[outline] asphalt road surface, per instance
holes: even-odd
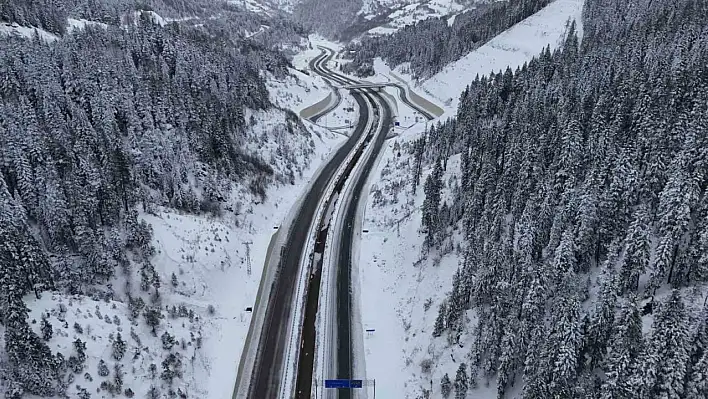
[[[300,354],[298,361],[298,371],[295,394],[297,399],[307,399],[311,397],[315,347],[315,343],[317,334],[315,330],[321,279],[322,257],[318,257],[319,262],[313,269],[307,295]],[[354,167],[358,162],[373,137],[373,132],[363,132],[370,117],[365,97],[369,94],[356,92],[352,94],[360,109],[357,131],[362,130],[357,136],[358,138],[362,134],[370,134],[363,146],[359,148],[336,184],[333,194],[340,194]],[[338,334],[338,338],[346,336],[346,340],[342,339],[337,340],[342,343],[342,352],[338,352],[338,362],[344,356],[343,364],[347,364],[344,377],[339,377],[340,373],[338,369],[338,378],[350,378],[351,370],[351,355],[348,330],[351,318],[349,311],[350,293],[348,288],[345,293],[341,293],[341,287],[350,286],[350,270],[344,281],[340,278],[348,268],[342,268],[338,274],[338,297],[343,298],[340,302],[348,304],[345,316],[338,316],[338,326],[346,325],[347,336]],[[311,63],[312,70],[331,81],[341,84],[347,84],[349,80],[333,73],[326,68],[326,62],[332,58],[333,52],[327,57],[318,57],[319,62]],[[327,226],[316,226],[319,232],[314,252],[321,254],[324,252],[328,230]],[[373,108],[378,113],[376,103],[370,100]],[[331,199],[327,199],[324,206],[327,210]],[[367,175],[363,175],[360,181],[365,181]],[[385,133],[378,136],[385,138]],[[346,320],[345,324],[341,320]]]
[[[341,227],[339,246],[336,251],[338,269],[336,279],[336,329],[337,333],[336,348],[336,379],[358,379],[353,373],[353,367],[351,330],[352,322],[352,287],[351,274],[353,253],[352,248],[356,215],[365,184],[375,164],[392,124],[392,113],[389,105],[381,95],[375,90],[352,91],[353,96],[359,105],[360,115],[357,130],[366,125],[369,117],[365,97],[372,105],[373,112],[382,118],[383,132],[364,132],[370,136],[355,156],[357,163],[366,146],[373,144],[372,152],[366,160],[358,180],[354,182],[352,194],[344,205],[345,213],[343,226],[329,225],[330,228]],[[315,266],[308,290],[296,388],[296,399],[307,399],[311,398],[311,390],[316,334],[315,325],[321,279],[322,259],[320,256],[319,264]],[[321,56],[311,63],[311,70],[334,82],[345,85],[359,83],[353,80],[332,72],[326,68],[326,63],[333,57],[332,51],[327,57]],[[405,89],[397,85],[403,102],[419,112],[430,120],[435,119],[433,114],[411,102]],[[327,232],[326,226],[318,226],[319,233],[315,252],[323,253]],[[337,185],[334,192],[340,193],[356,161],[344,172],[344,178]],[[352,391],[341,389],[337,391],[339,399],[349,399]]]
[[[268,302],[264,321],[248,392],[248,398],[269,399],[277,397],[283,369],[283,358],[287,343],[287,331],[292,315],[292,307],[301,258],[307,241],[309,231],[320,199],[333,175],[352,150],[362,134],[366,124],[360,123],[345,144],[339,148],[333,157],[321,171],[302,202],[301,207],[293,223],[282,251],[279,265]],[[362,120],[367,120],[368,114],[365,107],[360,112]]]
[[[310,119],[313,123],[317,123],[319,119],[320,119],[337,108],[340,104],[342,100],[342,97],[336,89],[332,88],[332,94],[336,96],[336,100],[334,104],[330,107],[324,109],[311,117]],[[317,57],[310,62],[310,70],[314,72],[318,70],[320,64],[329,62],[334,54],[332,53],[328,55],[324,51],[323,54]]]
[[[345,144],[339,148],[333,157],[321,171],[307,193],[288,234],[286,243],[282,249],[280,261],[269,299],[248,392],[248,398],[267,399],[276,398],[282,381],[284,355],[287,344],[287,330],[291,320],[295,288],[299,272],[300,263],[319,202],[330,181],[363,134],[369,134],[365,145],[359,149],[335,189],[335,193],[341,191],[354,166],[358,161],[367,145],[374,145],[373,150],[356,182],[349,202],[345,204],[345,220],[341,233],[340,246],[337,250],[338,264],[336,289],[337,337],[337,378],[357,378],[352,374],[351,331],[352,318],[351,311],[351,264],[354,221],[362,191],[382,147],[392,122],[391,111],[386,101],[375,91],[364,90],[351,93],[359,106],[359,123]],[[295,394],[297,398],[310,398],[311,394],[314,356],[316,316],[319,296],[321,263],[313,268],[308,285]],[[324,53],[311,62],[311,70],[334,82],[341,84],[359,83],[328,70],[325,63],[333,57],[331,50],[329,56]],[[364,131],[370,117],[367,105],[367,99],[372,105],[372,109],[383,118],[384,131],[379,134]],[[315,248],[316,253],[323,251],[328,230],[317,227],[319,232]],[[432,120],[432,115],[411,103],[403,89],[402,100]],[[339,390],[339,399],[350,399],[350,391]],[[332,199],[328,198],[325,205]]]
[[[359,105],[360,113],[358,127],[365,126],[369,117],[366,105],[366,99],[370,102],[375,113],[382,117],[383,132],[364,132],[370,135],[354,159],[358,161],[366,147],[373,144],[373,149],[353,187],[352,195],[344,205],[345,213],[344,225],[331,227],[341,227],[340,247],[336,249],[338,269],[336,287],[336,316],[337,328],[336,353],[337,364],[336,379],[353,379],[357,377],[352,374],[351,327],[352,323],[352,298],[351,267],[354,221],[363,188],[374,165],[392,123],[391,114],[388,104],[377,91],[353,91],[353,96]],[[296,394],[298,399],[310,398],[313,368],[312,359],[316,337],[315,326],[315,316],[317,311],[321,264],[317,266],[316,285],[312,284],[309,292],[303,333],[303,340],[298,372],[298,380]],[[340,84],[349,84],[357,82],[327,70],[325,64],[320,63],[312,70]],[[346,390],[338,390],[339,399],[349,399],[351,392]],[[345,182],[344,178],[335,188],[335,193],[341,193]],[[348,179],[355,162],[344,173],[345,179]],[[326,229],[318,243],[326,240]]]

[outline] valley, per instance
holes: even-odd
[[[640,0],[628,5],[619,0],[180,0],[7,1],[0,5],[0,391],[5,398],[307,398],[522,399],[595,397],[603,399],[705,399],[708,353],[708,41],[704,40],[708,8],[694,0]]]

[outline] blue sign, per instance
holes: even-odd
[[[395,126],[400,126],[400,122],[397,121],[393,123],[395,123]]]
[[[363,380],[334,379],[329,380],[325,380],[325,388],[342,389],[348,389],[363,388]]]
[[[325,380],[325,388],[337,388],[335,389],[344,388],[350,388],[350,380],[346,379],[333,379],[331,380]]]

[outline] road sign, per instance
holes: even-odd
[[[334,379],[329,380],[325,380],[325,388],[340,389],[357,389],[363,387],[363,380]]]
[[[394,121],[395,126],[400,126],[400,122],[396,121],[395,123]]]
[[[325,388],[333,388],[337,389],[342,388],[350,388],[350,380],[346,379],[332,379],[330,380],[325,380]]]

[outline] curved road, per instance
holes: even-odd
[[[311,397],[316,335],[315,329],[318,306],[322,265],[322,258],[319,256],[319,262],[316,266],[308,289],[296,386],[296,399],[307,399]],[[337,378],[351,379],[352,361],[350,339],[351,313],[351,263],[349,259],[345,262],[339,262],[340,268],[337,274],[337,330],[338,342],[336,350],[337,360]],[[360,115],[357,129],[364,128],[370,116],[367,101],[376,114],[380,112],[389,116],[384,122],[384,130],[377,135],[374,144],[373,154],[367,160],[367,171],[360,175],[355,187],[356,192],[360,192],[376,157],[382,146],[388,128],[391,124],[388,104],[383,100],[375,101],[373,97],[379,94],[363,92],[353,92],[352,95],[359,105]],[[346,168],[341,179],[337,181],[333,195],[340,195],[354,167],[358,162],[364,151],[374,138],[374,132],[367,132],[367,138],[363,145],[359,147],[353,161]],[[342,84],[352,83],[349,79],[328,70],[325,62],[313,63],[313,71],[332,81]],[[320,224],[315,252],[323,254],[329,227]],[[342,237],[351,245],[352,230],[349,222],[349,228],[342,231]],[[349,398],[349,392],[340,389],[339,398]],[[356,204],[359,197],[358,193],[350,204]],[[327,48],[330,55],[322,60],[332,58],[333,52]],[[383,105],[384,110],[378,110],[378,102]],[[351,249],[344,251],[351,256]],[[324,209],[329,207],[329,198]]]
[[[317,123],[320,118],[333,111],[341,104],[342,98],[338,90],[334,88],[330,82],[330,86],[332,93],[336,98],[336,102],[331,106],[326,108],[309,118],[313,123]],[[331,60],[335,53],[328,54],[324,51],[321,55],[315,58],[309,63],[311,71],[315,72],[319,70],[319,65],[324,63],[325,65]]]
[[[337,378],[357,378],[352,375],[351,330],[351,268],[353,228],[357,207],[365,183],[374,165],[392,122],[389,104],[376,91],[356,91],[351,93],[360,108],[359,123],[349,138],[322,169],[304,198],[287,234],[287,238],[280,252],[281,256],[267,302],[262,328],[257,340],[253,369],[244,371],[249,375],[241,383],[248,383],[247,397],[261,399],[277,398],[283,381],[284,359],[287,349],[288,328],[292,323],[295,289],[301,270],[301,261],[315,217],[319,204],[324,200],[326,209],[332,198],[322,198],[330,182],[350,153],[356,149],[353,160],[348,165],[335,187],[334,196],[341,192],[352,170],[367,147],[373,142],[374,147],[354,185],[354,190],[350,201],[345,204],[347,222],[342,227],[340,245],[336,250],[339,268],[337,272],[337,347],[335,352],[337,357]],[[321,258],[320,263],[311,270],[307,290],[295,388],[296,398],[310,398],[311,394],[315,343],[316,337],[315,325],[320,286]],[[323,54],[314,59],[310,64],[312,70],[330,81],[345,85],[358,82],[328,70],[325,65],[334,55],[333,51],[323,48]],[[369,117],[369,107],[383,119],[381,132],[365,131]],[[322,231],[320,224],[314,251],[322,253],[328,230]],[[431,114],[410,102],[404,89],[400,88],[403,101],[431,119]],[[340,390],[338,398],[349,399],[349,391]],[[364,145],[356,147],[363,134],[367,135]],[[317,119],[326,113],[318,113]],[[342,99],[338,97],[336,107]]]
[[[392,124],[392,113],[388,103],[377,91],[362,90],[351,93],[359,105],[360,117],[357,129],[365,126],[369,117],[367,103],[371,104],[374,114],[382,117],[381,132],[369,132],[364,145],[359,148],[355,157],[356,161],[349,164],[341,180],[337,182],[334,192],[340,198],[346,181],[365,149],[373,142],[373,148],[354,184],[348,201],[342,205],[345,212],[344,221],[340,227],[333,224],[325,225],[323,220],[318,228],[318,237],[315,249],[315,253],[323,253],[329,228],[341,228],[339,244],[334,253],[338,268],[336,275],[336,347],[334,351],[336,355],[336,375],[328,378],[351,379],[358,378],[353,374],[352,333],[352,283],[351,279],[355,220],[360,200],[368,177],[374,167]],[[321,279],[322,257],[320,256],[311,278],[307,296],[295,394],[298,399],[311,399],[316,335],[315,330]],[[325,66],[335,53],[331,50],[320,46],[324,53],[311,63],[312,71],[331,81],[344,85],[360,83],[331,71]],[[400,92],[402,101],[431,120],[436,117],[411,101],[405,88],[396,84]],[[338,399],[349,399],[352,393],[347,390],[338,390]],[[328,198],[324,209],[328,209],[331,199]],[[330,54],[325,57],[325,51]]]
[[[337,151],[327,165],[323,168],[303,200],[300,208],[288,234],[286,243],[281,250],[282,254],[275,279],[267,303],[266,315],[258,342],[254,367],[250,379],[247,398],[277,398],[283,370],[283,358],[286,347],[287,331],[291,321],[295,287],[300,268],[300,261],[320,199],[334,174],[355,146],[364,131],[366,123],[360,123],[351,136]],[[369,115],[362,110],[360,118],[365,121]]]

